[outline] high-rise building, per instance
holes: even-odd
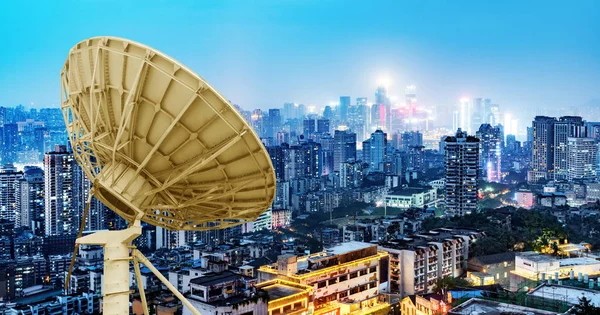
[[[316,124],[315,119],[311,118],[309,118],[303,120],[303,135],[307,138],[312,138],[314,134],[316,129],[315,130]]]
[[[302,155],[301,154],[304,167],[303,172],[306,176],[318,178],[322,175],[322,153],[321,144],[317,143],[310,140],[301,144]]]
[[[250,124],[253,129],[257,134],[260,137],[264,137],[265,133],[263,121],[263,114],[262,110],[258,109],[256,109],[252,112]]]
[[[458,114],[458,125],[460,129],[465,131],[465,132],[469,133],[472,126],[471,122],[472,114],[472,104],[468,98],[463,98],[459,100],[461,101],[460,102]]]
[[[318,119],[317,122],[317,133],[324,134],[326,134],[330,132],[330,120],[326,119]]]
[[[269,137],[274,138],[277,132],[281,131],[282,127],[282,118],[280,113],[280,109],[269,109],[268,114],[268,121],[266,131],[266,137]]]
[[[542,180],[552,179],[551,175],[553,171],[554,161],[554,124],[556,123],[556,119],[552,117],[540,116],[536,116],[532,124],[532,156],[530,169],[528,173],[528,183],[536,183]]]
[[[366,149],[363,145],[363,151],[368,150],[369,152],[369,159],[370,171],[377,171],[382,172],[386,158],[387,144],[387,134],[382,131],[378,129],[375,132],[371,134],[371,137],[368,141],[368,146]]]
[[[459,128],[455,136],[448,136],[445,140],[445,158],[446,204],[447,214],[451,216],[461,216],[475,212],[477,208],[478,194],[479,162],[479,139],[469,135]]]
[[[424,145],[423,144],[423,135],[421,132],[417,131],[407,131],[403,133],[402,132],[401,137],[399,149],[403,151],[408,151],[409,147],[420,146]]]
[[[44,172],[40,167],[26,166],[24,172],[23,177],[19,182],[19,199],[18,206],[19,215],[17,218],[15,226],[29,227],[36,235],[44,235],[45,232],[44,227]]]
[[[554,123],[553,140],[553,163],[554,179],[559,180],[563,180],[567,179],[569,171],[568,137],[574,137],[579,138],[586,137],[586,133],[584,125],[584,122],[581,117],[573,116],[565,116],[559,118],[559,120]]]
[[[480,171],[483,176],[485,176],[488,182],[500,182],[501,178],[501,153],[502,133],[501,126],[493,127],[489,124],[485,123],[480,126],[475,136],[480,140]]]
[[[595,181],[597,178],[597,169],[598,147],[597,141],[593,138],[571,137],[567,138],[568,144],[568,180],[571,181],[575,180],[590,181]]]
[[[0,147],[2,162],[4,164],[16,162],[16,155],[19,148],[19,140],[18,125],[15,123],[7,123],[2,126],[0,131],[1,141],[2,147]]]
[[[19,188],[19,180],[23,177],[23,173],[19,171],[11,164],[6,164],[0,168],[0,218],[14,222],[19,214],[18,204]]]
[[[80,214],[75,200],[79,193],[73,179],[76,166],[76,162],[73,157],[72,153],[67,151],[67,147],[58,145],[53,152],[46,153],[44,157],[45,193],[45,228],[47,236],[69,234],[77,233],[79,226]]]
[[[407,162],[407,168],[412,171],[416,171],[419,172],[424,171],[424,151],[425,147],[417,145],[408,147]]]
[[[339,112],[339,118],[341,122],[346,122],[348,118],[348,111],[350,106],[351,100],[350,96],[340,96]]]
[[[270,146],[265,148],[266,149],[271,159],[273,165],[277,180],[284,180],[285,176],[285,162],[283,150],[281,146]]]
[[[335,130],[334,137],[334,154],[333,161],[334,159],[333,171],[339,171],[342,163],[356,160],[356,134],[347,130]]]

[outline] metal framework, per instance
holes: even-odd
[[[93,183],[96,197],[131,223],[138,213],[144,213],[143,221],[172,230],[203,230],[226,227],[254,220],[272,204],[275,194],[275,177],[271,160],[258,137],[233,106],[204,80],[183,65],[154,49],[128,40],[111,37],[96,37],[80,42],[72,48],[61,72],[62,108],[75,158]]]
[[[140,220],[171,230],[202,230],[223,228],[254,220],[272,204],[275,194],[275,175],[269,155],[255,133],[228,101],[199,76],[173,59],[151,48],[128,40],[112,37],[94,37],[81,42],[72,48],[61,72],[61,105],[74,156],[93,185],[83,218],[87,217],[92,195],[128,221],[130,225],[128,229],[117,231],[102,231],[82,237],[83,220],[74,252],[81,244],[100,245],[104,247],[103,314],[128,314],[130,288],[128,263],[132,260],[138,283],[141,279],[139,263],[143,263],[195,314],[200,314],[131,243],[141,232]],[[148,311],[143,285],[138,285],[145,315]],[[68,285],[76,254],[74,253],[65,285]]]

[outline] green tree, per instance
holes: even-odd
[[[583,296],[584,297],[579,298],[579,304],[575,305],[571,313],[571,314],[578,315],[591,315],[600,314],[600,307],[598,307],[591,303],[591,302],[587,297]]]
[[[471,283],[468,281],[460,278],[456,278],[449,276],[439,279],[437,279],[435,283],[433,288],[433,292],[439,293],[446,298],[448,291],[455,288],[466,287],[471,286]]]

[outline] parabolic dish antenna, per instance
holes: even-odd
[[[269,156],[258,137],[233,106],[202,78],[186,67],[164,54],[144,45],[124,39],[112,37],[94,37],[81,42],[71,49],[61,75],[63,112],[75,158],[93,184],[94,196],[131,223],[141,213],[143,221],[172,230],[202,230],[226,227],[254,220],[272,204],[275,193],[275,176]]]
[[[83,217],[85,221],[92,195],[131,223],[128,229],[116,231],[100,231],[81,238],[82,221],[76,248],[81,244],[102,245],[104,249],[103,314],[128,314],[130,289],[128,264],[132,261],[139,284],[141,277],[139,264],[143,263],[195,314],[200,314],[193,306],[131,243],[141,232],[140,220],[172,230],[202,230],[223,228],[254,220],[272,204],[275,194],[275,175],[269,155],[255,133],[233,106],[201,77],[171,58],[151,48],[135,42],[115,37],[96,37],[80,42],[71,49],[61,73],[61,104],[74,157],[92,183],[92,189]],[[143,286],[138,285],[145,315],[148,311]],[[75,259],[74,253],[65,285],[69,285],[71,272]]]

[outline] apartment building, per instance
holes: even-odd
[[[423,294],[431,292],[436,280],[448,276],[457,277],[466,272],[469,248],[474,241],[482,236],[482,232],[468,229],[461,229],[441,228],[399,239],[380,243],[378,249],[389,253],[388,291],[392,294],[399,294],[403,296],[417,294]]]
[[[333,314],[344,315],[355,311],[368,312],[388,306],[378,298],[380,292],[380,261],[387,259],[388,253],[377,250],[377,245],[353,241],[338,245],[319,253],[301,257],[290,255],[280,255],[276,264],[262,266],[258,271],[259,282],[268,281],[275,279],[280,279],[313,287],[313,300],[314,314]]]

